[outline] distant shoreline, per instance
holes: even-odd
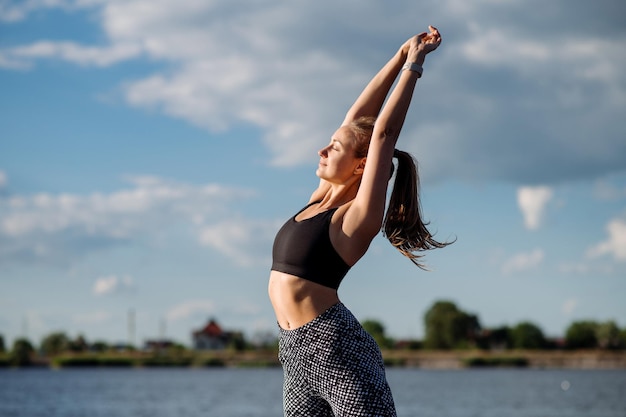
[[[590,350],[586,351],[516,350],[490,351],[471,350],[465,351],[384,351],[385,362],[393,366],[415,367],[429,369],[452,369],[490,367],[507,367],[553,369],[626,369],[626,351]]]
[[[626,369],[626,351],[589,350],[585,351],[536,351],[528,350],[494,351],[466,350],[444,351],[414,350],[383,350],[383,357],[387,367],[402,368],[449,369],[500,368],[567,369]],[[89,353],[61,354],[50,358],[42,357],[33,358],[32,363],[23,368],[35,367],[56,369],[69,368],[138,368],[171,367],[185,368],[222,367],[255,368],[280,367],[276,352],[271,350],[238,352],[225,350],[223,351],[198,351],[177,355],[140,352]],[[8,358],[0,358],[0,369],[12,368]]]

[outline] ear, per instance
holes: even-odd
[[[367,157],[363,157],[355,168],[354,173],[356,175],[362,175],[363,173],[366,162]]]

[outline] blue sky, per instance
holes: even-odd
[[[317,150],[325,144],[366,82],[407,38],[433,24],[441,30],[445,42],[428,60],[398,146],[413,153],[420,163],[423,211],[440,240],[458,238],[453,246],[426,254],[430,272],[419,271],[380,236],[344,280],[339,295],[360,319],[379,319],[393,338],[422,338],[424,313],[436,300],[451,300],[489,327],[533,321],[549,336],[560,336],[575,319],[612,320],[626,327],[626,29],[622,2],[454,0],[387,3],[369,1],[318,2],[158,0],[32,0],[0,2],[0,332],[9,343],[22,335],[37,343],[48,333],[62,330],[72,337],[82,334],[89,340],[128,341],[127,312],[135,311],[135,344],[161,335],[189,345],[191,332],[214,316],[226,329],[243,330],[250,339],[274,333],[277,326],[266,294],[273,236],[284,220],[304,205],[316,184]]]

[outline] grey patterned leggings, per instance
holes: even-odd
[[[373,338],[365,331],[355,317],[342,303],[338,303],[312,321],[299,328],[292,330],[280,329],[279,350],[279,358],[284,370],[283,402],[285,416],[328,417],[333,416],[350,417],[354,416],[395,417],[396,413],[391,391],[386,380],[384,366],[380,350]]]

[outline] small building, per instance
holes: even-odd
[[[203,328],[192,333],[193,345],[194,349],[199,350],[222,350],[237,343],[243,336],[237,332],[224,331],[218,323],[214,319],[210,319],[206,325]]]
[[[145,341],[143,350],[150,352],[161,352],[166,350],[176,345],[171,340],[159,339],[156,340],[147,340]]]

